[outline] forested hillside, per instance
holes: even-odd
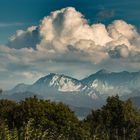
[[[121,101],[118,96],[108,97],[106,105],[105,104],[102,108],[97,110],[93,110],[84,120],[78,120],[74,113],[69,108],[69,107],[61,103],[50,102],[49,100],[41,100],[36,97],[30,98],[26,98],[25,100],[18,102],[7,100],[0,100],[0,140],[98,140],[96,139],[103,140],[135,140],[140,138],[140,115],[139,111],[134,108],[132,104],[131,100]]]

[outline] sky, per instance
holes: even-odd
[[[50,73],[63,73],[80,79],[103,68],[112,71],[121,71],[125,70],[130,71],[140,71],[140,33],[139,35],[140,27],[140,9],[139,11],[140,4],[139,0],[131,1],[133,0],[100,0],[96,1],[86,0],[63,0],[59,1],[53,0],[12,0],[10,3],[9,0],[0,0],[0,74],[0,88],[9,89],[19,83],[24,83],[31,84],[39,78]]]

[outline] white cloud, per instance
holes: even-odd
[[[15,73],[19,73],[26,78],[28,77],[32,78],[32,71],[42,74],[53,71],[54,72],[60,72],[69,73],[72,75],[81,67],[80,71],[87,74],[91,71],[101,68],[115,69],[120,70],[120,69],[139,70],[140,68],[140,36],[136,29],[133,25],[127,23],[121,20],[117,20],[107,26],[103,24],[92,24],[91,26],[81,13],[76,11],[73,7],[69,7],[61,10],[55,11],[48,16],[43,19],[38,26],[29,27],[26,31],[20,30],[16,32],[16,34],[11,37],[6,48],[6,46],[0,46],[0,70],[6,69]],[[87,71],[83,70],[86,65]]]
[[[119,20],[117,20],[115,21],[107,27],[109,34],[112,38],[117,39],[121,37],[122,36],[126,37],[129,41],[130,40],[137,36],[138,36],[138,34],[135,27],[133,25],[129,24],[128,25],[125,21]]]
[[[34,49],[36,48],[36,44],[40,41],[40,35],[39,37],[38,27],[34,26],[30,27],[25,31],[21,30],[16,31],[16,34],[11,37],[7,45],[11,48],[19,49],[24,48],[34,48]]]

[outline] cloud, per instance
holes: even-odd
[[[125,21],[119,20],[117,20],[115,21],[107,27],[109,35],[110,36],[112,37],[110,38],[117,39],[121,37],[124,37],[128,39],[130,41],[132,39],[139,37],[139,35],[135,27],[135,26],[132,25],[125,22]]]
[[[38,26],[34,26],[30,27],[25,31],[21,30],[17,31],[15,35],[12,36],[6,46],[0,45],[0,71],[4,70],[9,71],[11,75],[15,75],[19,78],[20,73],[21,75],[21,79],[29,77],[38,77],[48,72],[67,73],[65,74],[74,75],[76,71],[81,71],[77,74],[80,76],[94,71],[101,68],[105,68],[113,70],[118,70],[122,69],[129,70],[140,70],[140,36],[136,29],[133,25],[129,24],[122,20],[117,20],[107,26],[101,23],[95,24],[90,25],[81,13],[77,11],[72,7],[68,7],[57,11],[52,12],[51,14],[43,19]]]
[[[125,45],[119,45],[115,47],[114,48],[109,50],[109,52],[108,52],[111,58],[127,58],[129,55],[129,50],[127,46]]]
[[[36,48],[36,44],[39,43],[40,39],[38,29],[38,27],[34,26],[30,27],[26,30],[28,31],[18,30],[16,33],[16,34],[11,37],[10,38],[9,42],[6,44],[11,48],[19,49],[24,48],[34,48],[34,49]]]

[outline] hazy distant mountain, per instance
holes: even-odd
[[[31,85],[20,84],[15,87],[11,90],[7,91],[1,98],[3,97],[8,98],[19,100],[30,96],[36,95],[41,98],[48,99],[55,101],[61,101],[71,106],[73,106],[79,108],[95,108],[99,107],[104,104],[106,98],[109,96],[118,94],[121,98],[126,99],[130,97],[139,97],[140,95],[140,71],[138,72],[129,72],[125,71],[121,72],[110,72],[106,70],[103,69],[81,80],[78,80],[69,76],[52,73],[46,76],[41,78]]]
[[[90,76],[83,79],[82,82],[83,83],[88,85],[88,87],[92,88],[100,93],[104,97],[106,97],[110,95],[118,94],[120,96],[127,96],[125,95],[134,96],[133,93],[133,92],[137,90],[138,91],[140,87],[140,71],[138,72],[129,72],[125,71],[117,73],[113,72],[110,72],[103,69],[94,74],[90,75]]]

